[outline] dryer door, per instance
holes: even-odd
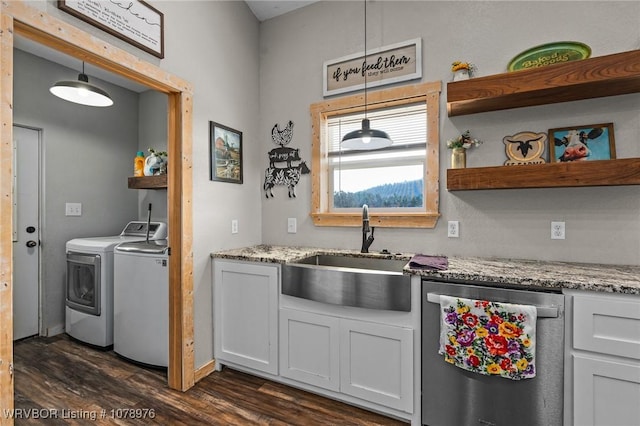
[[[101,256],[97,254],[92,254],[67,252],[67,278],[66,305],[71,309],[93,315],[99,316],[101,313],[101,305],[100,296],[101,292],[100,283]]]

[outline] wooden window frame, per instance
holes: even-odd
[[[427,108],[426,166],[424,173],[424,187],[425,203],[423,212],[380,212],[370,211],[370,225],[380,227],[411,228],[434,228],[440,215],[439,210],[439,114],[441,82],[436,81],[367,93],[367,109],[383,108],[425,101]],[[356,95],[337,98],[310,105],[312,128],[312,162],[311,173],[312,177],[311,216],[315,226],[361,226],[361,212],[338,212],[330,211],[328,148],[326,141],[328,116],[364,111],[364,93]]]

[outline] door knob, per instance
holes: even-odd
[[[37,246],[38,244],[36,241],[30,240],[26,242],[26,246],[29,248],[32,248]]]

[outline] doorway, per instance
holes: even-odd
[[[191,84],[134,55],[102,41],[97,37],[83,31],[23,2],[2,2],[0,6],[0,37],[3,45],[0,51],[0,119],[5,125],[0,127],[0,164],[7,166],[0,169],[0,271],[0,407],[13,408],[12,301],[12,213],[11,180],[13,117],[11,103],[13,91],[13,36],[18,35],[92,64],[168,95],[168,155],[177,160],[169,162],[167,190],[168,204],[169,239],[171,246],[169,288],[169,357],[168,384],[172,389],[188,390],[195,383],[193,328],[192,183],[192,123],[193,89]]]
[[[13,125],[13,150],[14,154],[13,163],[13,268],[13,280],[14,284],[13,299],[13,340],[21,339],[39,334],[40,306],[40,183],[40,139],[41,131],[34,129]]]

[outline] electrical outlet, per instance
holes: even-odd
[[[451,238],[458,238],[459,236],[459,221],[448,221],[448,237]]]
[[[66,203],[65,206],[65,216],[81,216],[82,214],[82,204],[80,203]]]
[[[288,218],[287,225],[287,232],[290,233],[296,233],[297,231],[297,222],[296,218]]]
[[[564,240],[565,238],[565,222],[558,222],[552,221],[551,224],[551,239],[560,239]]]
[[[231,222],[231,233],[233,234],[237,234],[238,232],[238,221],[237,219],[233,219]]]

